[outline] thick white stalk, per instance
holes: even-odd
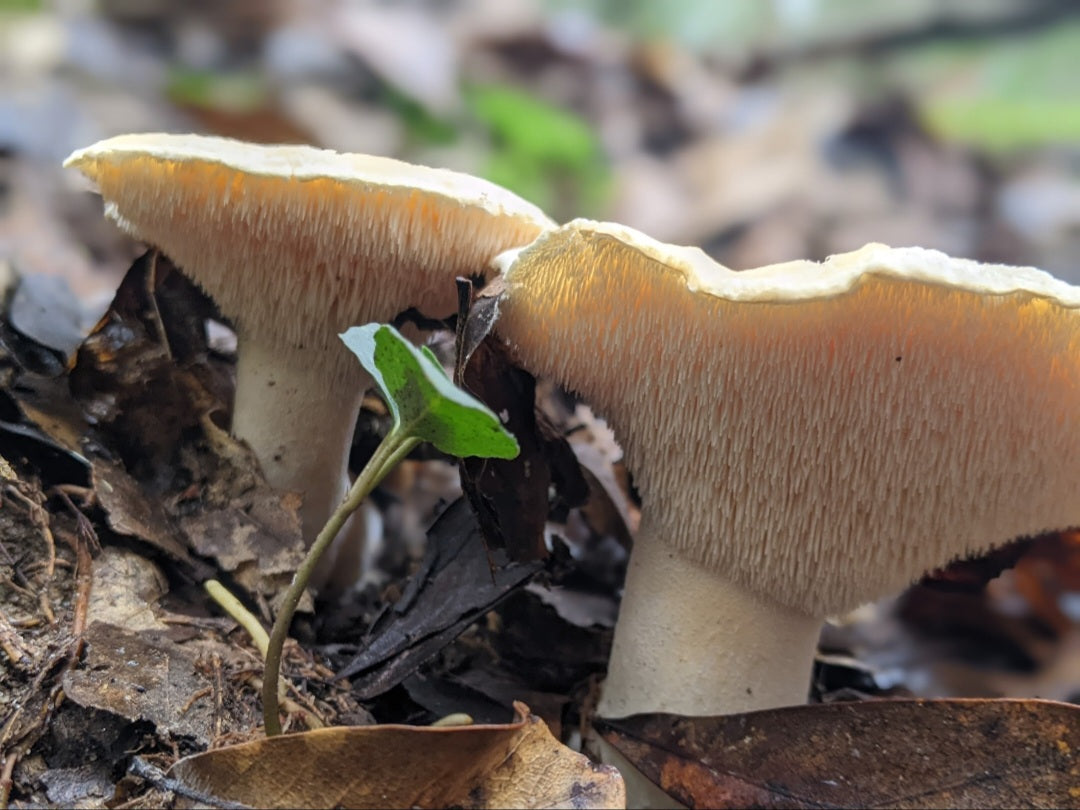
[[[326,361],[327,351],[285,350],[241,337],[238,354],[236,395],[232,431],[235,436],[247,442],[257,457],[268,482],[272,487],[299,492],[304,499],[300,512],[305,543],[308,547],[349,490],[348,459],[353,433],[363,393],[372,381],[359,365],[342,380],[337,364]],[[364,519],[355,519],[346,524],[336,545],[363,545],[365,533]],[[334,548],[324,558],[326,562],[314,579],[317,584],[323,584],[336,556]]]
[[[610,660],[598,714],[611,718],[646,712],[667,712],[695,716],[731,714],[806,702],[813,660],[822,620],[784,607],[740,587],[690,561],[656,535],[646,513],[632,552]]]
[[[805,703],[808,693],[811,670],[822,620],[781,606],[732,583],[688,559],[661,539],[645,512],[631,556],[606,679],[597,711],[600,716],[614,718],[645,712],[667,712],[690,716],[724,715]],[[626,781],[628,808],[672,808],[684,807],[662,791],[601,738],[593,740],[602,762],[618,767]]]

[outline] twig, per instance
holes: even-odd
[[[179,781],[168,777],[160,770],[141,757],[134,757],[129,766],[128,772],[146,781],[160,790],[172,792],[193,800],[197,803],[225,810],[247,810],[247,805],[220,799],[216,797],[190,788]]]
[[[13,785],[13,772],[18,756],[15,752],[10,752],[3,757],[2,764],[2,770],[0,770],[0,810],[7,810],[9,804],[10,792]]]
[[[223,720],[223,696],[224,694],[221,656],[217,653],[213,653],[212,657],[213,675],[214,703],[214,739],[221,737]]]
[[[56,625],[56,617],[48,597],[47,588],[42,588],[38,593],[39,608],[44,615],[49,625]]]
[[[11,662],[12,666],[18,669],[26,669],[26,663],[33,660],[23,646],[18,633],[4,614],[0,609],[0,648],[6,655]]]
[[[150,258],[149,269],[145,277],[146,285],[144,291],[152,308],[152,321],[160,343],[164,350],[168,359],[173,360],[174,356],[172,351],[158,303],[157,296],[158,266],[161,253],[154,249]]]
[[[15,484],[6,484],[5,489],[6,494],[13,497],[25,506],[30,520],[39,530],[46,543],[48,555],[48,562],[46,570],[46,575],[49,580],[54,576],[56,556],[55,543],[51,529],[49,525],[48,515],[42,506],[33,499],[26,495]]]
[[[76,595],[73,608],[72,631],[74,642],[69,655],[69,665],[73,666],[81,656],[84,636],[88,620],[89,605],[93,582],[92,569],[93,562],[86,539],[82,534],[73,534],[63,530],[59,530],[62,538],[72,547],[76,554]]]
[[[70,485],[58,485],[49,491],[58,495],[65,504],[73,516],[76,522],[76,535],[84,540],[93,554],[100,552],[101,548],[100,542],[92,523],[70,497],[69,492],[78,491],[83,496],[84,506],[92,501],[96,496],[92,491]]]
[[[213,693],[212,687],[206,687],[195,692],[178,710],[178,716],[183,717],[197,701],[207,697],[212,697]]]

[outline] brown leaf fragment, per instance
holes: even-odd
[[[23,371],[4,389],[0,389],[0,439],[10,460],[23,457],[41,472],[42,478],[51,483],[74,483],[83,487],[89,483],[89,463],[82,453],[81,441],[89,429],[81,410],[70,396],[66,379],[62,377],[50,377]]]
[[[199,582],[214,576],[214,569],[190,555],[179,531],[158,500],[149,497],[132,477],[115,464],[98,459],[93,462],[94,489],[99,504],[105,512],[109,527],[118,534],[136,538],[150,544],[155,549],[182,566],[191,578]]]
[[[911,808],[1080,807],[1080,706],[1041,700],[952,699],[948,700],[884,700],[799,706],[720,717],[685,717],[661,714],[645,714],[617,720],[596,720],[602,736],[666,792],[689,807],[847,808],[886,807]]]
[[[196,669],[194,658],[160,631],[133,632],[102,622],[93,622],[86,633],[86,659],[79,668],[64,674],[63,685],[65,696],[80,706],[112,713],[131,721],[145,720],[153,723],[161,735],[192,738],[199,745],[208,745],[213,737],[213,708],[211,700],[195,698],[200,693],[209,694],[210,681]]]
[[[437,728],[394,725],[331,728],[270,738],[223,748],[181,760],[168,773],[190,789],[222,800],[263,807],[431,807],[520,808],[565,807],[585,808],[626,806],[622,779],[614,768],[596,765],[556,741],[540,718],[530,715],[527,706],[517,702],[514,723]]]
[[[193,550],[200,555],[214,558],[221,569],[232,573],[236,582],[251,592],[259,592],[273,601],[285,590],[304,557],[300,527],[299,508],[302,500],[296,493],[273,490],[260,480],[254,488],[236,497],[226,506],[203,504],[204,508],[193,514],[181,517],[179,523]],[[311,611],[310,600],[305,599],[300,610]]]
[[[119,287],[108,310],[79,348],[69,375],[71,391],[112,448],[118,450],[128,470],[141,479],[172,470],[176,449],[186,431],[198,427],[213,392],[222,388],[218,375],[206,362],[207,350],[205,320],[216,313],[208,299],[164,258],[151,251],[135,261]]]
[[[503,343],[487,338],[499,316],[499,303],[506,286],[501,278],[496,278],[474,297],[472,281],[459,277],[454,381],[498,414],[505,427],[517,438],[521,452],[512,460],[467,458],[461,462],[461,486],[479,521],[487,548],[505,548],[513,561],[530,561],[547,557],[543,528],[553,510],[563,519],[568,508],[583,503],[589,491],[572,452],[563,438],[536,412],[535,377],[513,364]],[[558,496],[554,502],[549,495],[553,483]]]
[[[467,279],[457,278],[459,299],[459,306],[456,339],[456,357],[454,379],[456,384],[460,386],[463,381],[464,370],[475,351],[488,335],[498,318],[500,297],[505,288],[505,280],[500,276],[494,279],[479,293],[474,297],[472,282]]]
[[[190,555],[179,531],[158,500],[150,497],[130,475],[117,465],[96,459],[93,463],[93,485],[100,505],[106,514],[108,525],[118,533],[140,539],[182,566],[188,575],[196,581],[202,581],[214,575],[213,569]]]

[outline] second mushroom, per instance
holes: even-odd
[[[623,226],[579,220],[541,235],[532,245],[499,257],[508,284],[497,331],[508,340],[525,367],[581,394],[611,421],[643,499],[642,522],[632,553],[599,713],[610,718],[642,712],[719,715],[805,702],[822,619],[889,594],[953,559],[1026,535],[1080,525],[1080,289],[1034,269],[984,265],[917,248],[894,249],[875,244],[819,264],[801,261],[733,273],[695,249],[665,245]]]

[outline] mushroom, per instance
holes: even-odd
[[[819,264],[803,260],[733,273],[696,249],[666,245],[619,225],[576,220],[498,258],[507,286],[497,327],[525,367],[582,395],[608,419],[621,442],[644,504],[632,555],[599,714],[610,718],[648,711],[710,716],[804,703],[822,619],[899,590],[929,570],[1016,537],[1080,526],[1080,289],[1035,269],[985,265],[929,250],[870,245]]]
[[[270,485],[303,493],[302,533],[309,544],[348,490],[348,452],[361,397],[371,381],[336,336],[347,327],[370,321],[387,321],[412,306],[429,317],[447,316],[456,310],[455,276],[483,273],[496,253],[528,242],[552,223],[539,209],[499,186],[462,173],[413,165],[392,159],[295,146],[266,146],[198,135],[138,134],[113,137],[76,152],[65,161],[93,180],[106,203],[106,213],[128,232],[160,249],[212,296],[238,332],[237,386],[232,430],[252,448]]]

